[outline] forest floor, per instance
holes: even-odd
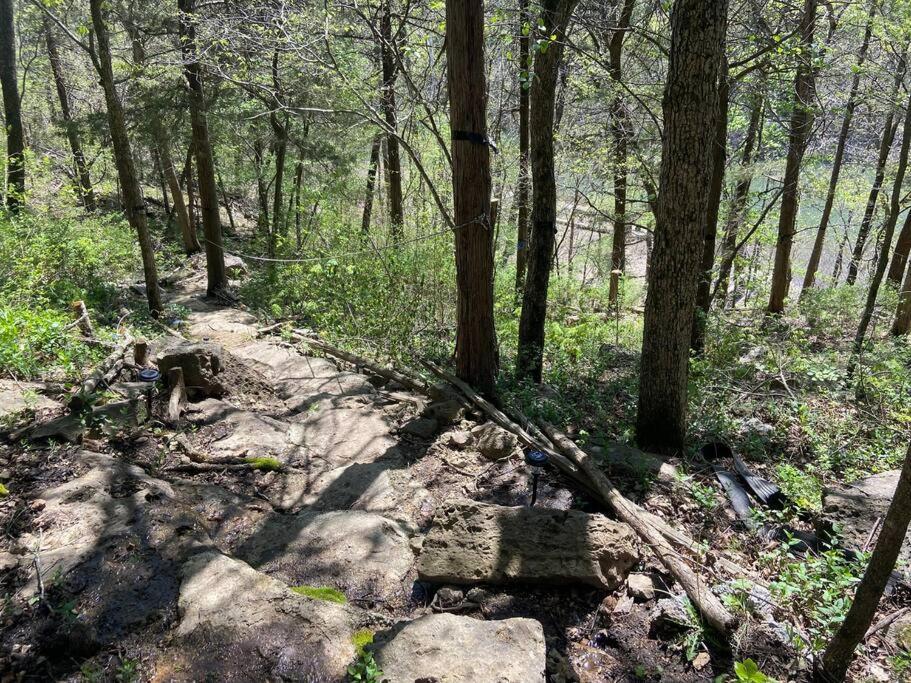
[[[157,396],[148,420],[142,399],[79,428],[73,443],[42,439],[0,445],[0,473],[10,491],[0,502],[0,571],[4,594],[0,655],[3,680],[337,680],[353,662],[365,663],[362,647],[367,642],[391,680],[413,680],[422,660],[433,661],[441,649],[455,649],[464,678],[447,678],[444,671],[419,672],[445,680],[484,680],[489,671],[512,671],[510,680],[524,682],[538,645],[516,620],[494,638],[470,629],[477,622],[530,618],[543,627],[547,681],[709,681],[729,673],[740,653],[724,652],[703,629],[669,624],[660,600],[680,593],[646,552],[635,569],[639,587],[624,583],[613,593],[580,585],[441,586],[419,581],[415,562],[440,505],[455,498],[507,506],[529,505],[528,473],[518,447],[498,461],[484,458],[469,435],[484,416],[463,410],[449,414],[401,386],[312,355],[283,338],[260,333],[258,318],[241,308],[226,307],[205,298],[205,273],[189,268],[167,291],[169,302],[188,312],[180,330],[189,339],[223,347],[222,397],[191,401],[178,429],[166,426],[167,395]],[[647,476],[614,474],[628,495],[711,545],[729,550],[736,534],[729,514],[708,516],[688,488]],[[63,413],[63,405],[43,386],[3,381],[3,413],[25,406],[43,423]],[[543,472],[536,507],[597,512],[567,481],[550,471]],[[409,642],[410,669],[388,658],[402,649],[407,624],[431,614],[447,615],[444,625]],[[864,660],[864,674],[877,679],[891,653],[887,638],[874,636]],[[208,459],[249,459],[250,467],[193,469],[200,452]],[[789,674],[773,652],[746,652],[777,677]],[[882,606],[883,615],[894,614],[908,598],[899,590]],[[153,358],[176,340],[173,332],[151,341]],[[502,659],[531,660],[510,669]],[[111,387],[130,393],[130,382]]]

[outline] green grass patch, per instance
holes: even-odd
[[[249,457],[244,459],[244,461],[252,465],[254,469],[261,471],[280,471],[283,465],[276,459],[271,457]]]
[[[316,587],[307,585],[291,586],[292,591],[298,594],[315,599],[341,604],[347,603],[347,598],[342,592],[330,587]]]
[[[0,497],[5,497],[9,495],[9,491],[7,487],[4,484],[0,483]]]
[[[360,655],[364,652],[364,648],[368,645],[372,644],[374,640],[374,632],[369,629],[360,629],[351,636],[351,641],[355,648],[358,655]]]

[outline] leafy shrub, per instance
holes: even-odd
[[[347,598],[342,592],[330,587],[317,587],[305,585],[291,587],[292,591],[298,594],[315,599],[341,604],[347,603]]]

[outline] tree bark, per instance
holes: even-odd
[[[529,235],[529,192],[531,180],[529,173],[529,151],[530,147],[529,118],[531,75],[530,44],[531,34],[531,18],[529,12],[529,0],[520,0],[519,9],[519,59],[520,63],[519,94],[519,164],[517,184],[517,233],[516,256],[516,302],[521,301],[526,276]]]
[[[181,237],[185,253],[189,255],[199,252],[201,249],[196,232],[193,227],[174,164],[167,135],[161,123],[156,119],[153,123],[153,134],[155,135],[162,171],[169,189],[174,207],[174,214],[181,233]]]
[[[727,0],[676,0],[672,7],[669,69],[663,98],[664,128],[654,243],[645,310],[636,439],[640,444],[660,448],[677,448],[683,445],[686,431],[688,364],[702,236],[707,206],[706,188],[711,177],[711,164],[705,153],[714,139],[717,113],[718,79],[725,47]]]
[[[711,304],[711,288],[715,257],[717,234],[717,226],[722,194],[727,156],[728,117],[730,90],[726,57],[723,56],[719,75],[718,94],[718,108],[712,150],[712,165],[708,201],[704,226],[700,272],[697,288],[695,314],[691,339],[691,348],[699,354],[704,349],[705,337],[705,330]]]
[[[817,0],[805,0],[799,30],[801,51],[796,73],[793,106],[790,122],[789,145],[784,180],[784,189],[781,206],[770,297],[767,309],[769,313],[782,313],[790,287],[791,277],[791,253],[798,211],[800,172],[803,158],[813,123],[813,101],[815,94],[815,71],[813,61],[813,39],[816,20]]]
[[[95,211],[97,205],[90,177],[88,166],[83,152],[76,125],[72,115],[71,99],[50,18],[45,13],[43,17],[43,27],[49,60],[61,110],[61,116],[66,135],[72,154],[79,196],[84,208],[90,212]]]
[[[520,319],[517,370],[518,377],[541,382],[548,289],[556,236],[556,185],[554,163],[554,134],[555,97],[558,70],[562,57],[566,30],[577,0],[546,0],[542,3],[540,40],[550,40],[551,35],[557,37],[544,49],[537,52],[534,62],[534,75],[530,94],[531,162],[532,184],[532,229],[527,276]]]
[[[491,188],[490,151],[487,139],[486,103],[487,99],[484,47],[484,0],[446,0],[446,48],[448,64],[447,73],[450,104],[450,122],[452,134],[452,168],[454,205],[456,270],[458,294],[457,312],[456,367],[458,376],[488,396],[494,394],[498,362],[493,310],[493,234],[490,218]]]
[[[227,277],[225,268],[223,243],[213,157],[206,116],[202,75],[196,52],[194,8],[196,0],[177,0],[181,15],[180,28],[184,62],[184,73],[188,86],[192,133],[199,183],[198,187],[205,241],[207,276],[207,292],[211,295],[220,293],[227,288]]]
[[[15,19],[14,4],[13,0],[0,0],[0,87],[2,91],[7,149],[7,183],[6,206],[11,212],[16,212],[25,201],[25,177],[24,136],[17,73]]]
[[[371,148],[371,152],[368,167],[367,182],[361,230],[364,235],[369,234],[372,217],[372,212],[376,183],[376,179],[382,142],[382,136],[378,134],[374,136]]]
[[[896,132],[897,125],[895,121],[896,107],[895,103],[907,68],[907,46],[901,56],[893,85],[890,109],[886,117],[875,172],[874,182],[870,191],[864,214],[850,260],[846,284],[853,285],[857,278],[860,263],[873,220],[878,199],[884,180],[886,167]]]
[[[635,0],[624,0],[616,22],[616,27],[612,30],[608,44],[609,61],[608,70],[613,86],[613,94],[610,106],[611,134],[613,141],[613,166],[614,208],[611,265],[612,273],[609,290],[609,303],[617,304],[619,291],[619,273],[625,269],[626,244],[628,233],[626,214],[628,172],[627,164],[628,148],[628,119],[621,94],[622,72],[622,48],[626,34],[629,29]]]
[[[887,276],[889,283],[896,287],[900,286],[902,279],[908,260],[909,253],[911,253],[911,211],[906,216],[902,229],[900,232]]]
[[[390,217],[392,233],[396,239],[400,236],[404,220],[401,163],[397,133],[397,118],[395,88],[397,69],[394,51],[395,49],[391,17],[391,0],[383,0],[380,20],[382,75],[382,102],[385,121],[389,130],[386,137],[387,147],[387,173]]]
[[[828,225],[833,207],[836,190],[838,184],[846,146],[856,106],[862,70],[867,54],[872,35],[873,23],[877,7],[876,0],[874,0],[869,11],[863,39],[857,56],[856,67],[854,71],[840,131],[832,164],[832,170],[825,202],[822,214],[800,294],[801,300],[814,285],[825,240]]]
[[[739,227],[744,220],[746,205],[753,179],[752,164],[763,115],[764,101],[761,90],[757,90],[751,99],[750,116],[741,159],[740,176],[733,193],[724,230],[724,238],[722,248],[724,255],[720,266],[718,280],[713,295],[720,293],[722,306],[726,304],[734,262],[733,254],[738,240]]]
[[[896,561],[911,520],[911,447],[906,455],[894,496],[887,512],[875,547],[864,575],[857,587],[852,604],[844,620],[822,656],[821,670],[817,672],[817,681],[838,682],[844,680],[857,646],[861,641],[869,628]]]
[[[895,336],[900,336],[907,335],[911,329],[911,268],[908,268],[904,282],[899,293],[899,301],[894,322],[890,332]]]
[[[847,367],[848,377],[852,376],[859,358],[874,311],[879,289],[889,262],[889,254],[897,222],[901,209],[902,187],[908,163],[909,149],[911,145],[911,100],[909,100],[903,127],[903,136],[890,203],[889,213],[884,227],[882,245],[877,261],[876,266],[869,288],[866,302],[852,348],[852,353]]]

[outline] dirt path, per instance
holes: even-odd
[[[176,434],[156,421],[138,426],[129,416],[102,435],[91,429],[79,445],[12,450],[16,489],[7,506],[2,579],[10,597],[4,614],[2,671],[38,679],[108,679],[179,680],[342,680],[368,634],[376,634],[375,656],[392,682],[443,674],[446,681],[537,681],[550,680],[602,680],[622,672],[677,671],[677,680],[702,680],[665,655],[659,642],[647,638],[648,619],[627,604],[628,620],[603,627],[604,592],[582,586],[563,589],[438,589],[418,580],[415,562],[439,505],[455,497],[519,507],[528,503],[527,476],[518,449],[497,462],[482,458],[469,433],[479,419],[446,401],[436,402],[301,352],[278,338],[257,338],[257,321],[252,314],[205,300],[203,275],[191,275],[168,292],[170,301],[188,311],[183,334],[223,347],[225,395],[192,402],[178,433],[193,450],[208,457],[271,458],[281,465],[276,471],[224,469],[191,474],[178,470],[189,462]],[[574,501],[560,479],[544,476],[538,506],[567,510]],[[153,342],[153,357],[174,341],[166,337]]]

